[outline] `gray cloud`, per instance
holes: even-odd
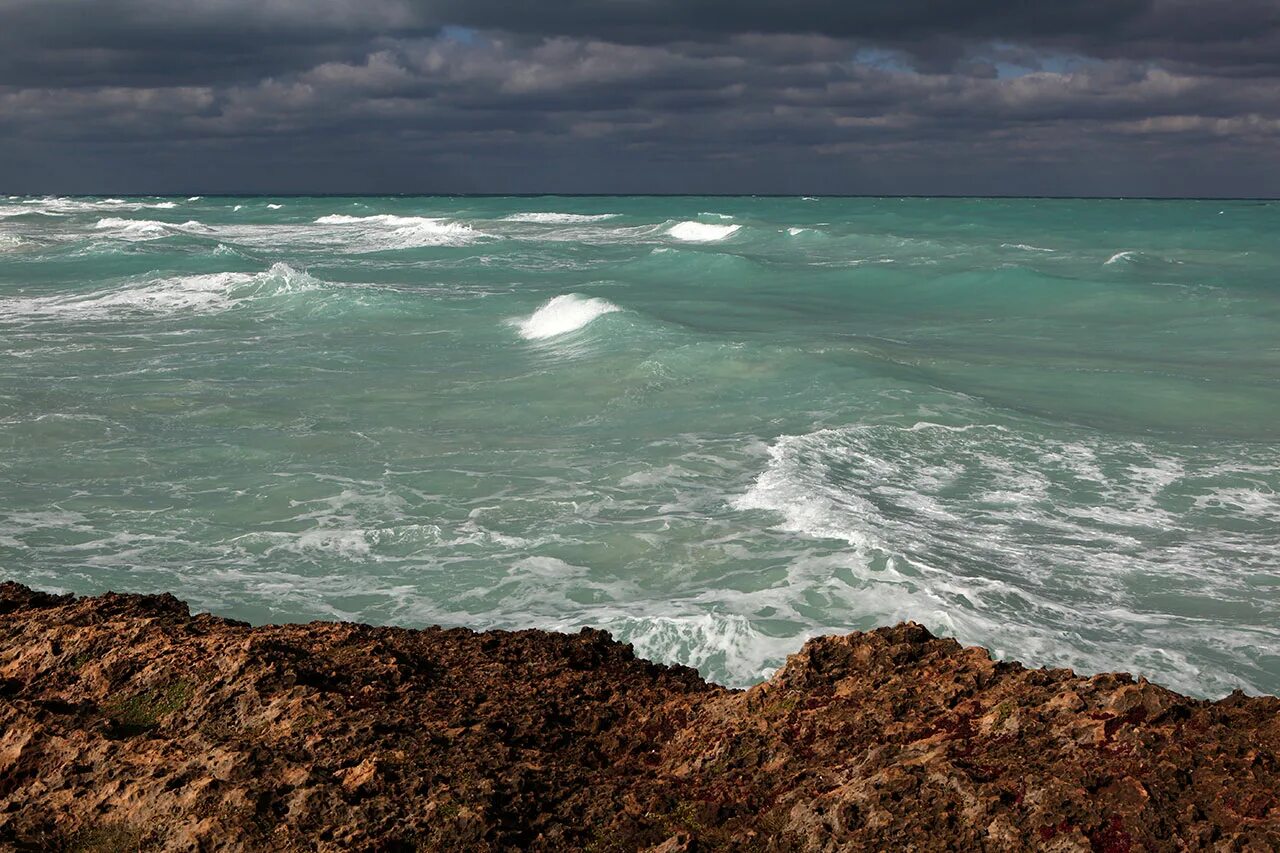
[[[780,13],[778,3],[572,0],[559,4],[390,0],[212,0],[198,4],[167,0],[13,0],[0,6],[0,191],[689,191],[960,193],[1277,194],[1280,190],[1280,18],[1273,3],[1172,0],[1093,0],[1049,5],[991,0],[938,4],[909,0],[896,3],[796,1]]]

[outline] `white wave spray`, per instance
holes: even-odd
[[[736,224],[730,225],[707,224],[694,221],[683,221],[670,228],[669,235],[676,239],[689,242],[708,242],[721,240],[730,236],[739,230],[741,226]]]
[[[563,294],[550,299],[529,316],[514,322],[521,337],[527,340],[539,340],[559,336],[582,328],[600,316],[622,310],[617,305],[600,298],[586,297],[575,294]]]

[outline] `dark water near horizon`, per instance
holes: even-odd
[[[911,620],[1030,664],[1130,670],[1197,695],[1280,691],[1280,204],[1249,201],[585,197],[567,198],[0,198],[0,568],[4,576],[55,591],[172,591],[198,608],[257,622],[341,618],[379,623],[608,629],[647,656],[695,665],[712,679],[739,685],[761,679],[808,636]]]

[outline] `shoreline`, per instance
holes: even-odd
[[[171,595],[58,596],[0,583],[0,843],[17,849],[132,850],[384,849],[799,850],[846,844],[876,848],[1121,850],[1280,844],[1280,698],[1235,693],[1216,701],[1189,698],[1120,672],[1086,676],[992,660],[985,650],[934,637],[916,623],[810,640],[769,680],[743,691],[708,683],[693,669],[643,661],[606,633],[395,628],[324,622],[258,626],[197,613]]]

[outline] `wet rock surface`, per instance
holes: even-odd
[[[413,630],[327,623],[257,627],[189,611],[173,596],[107,595],[78,599],[0,586],[0,850],[796,850],[1280,850],[1280,699],[1234,694],[1216,703],[1191,699],[1121,673],[1082,677],[1065,670],[1030,670],[932,635],[914,624],[809,641],[770,681],[743,692],[706,684],[692,669],[648,663],[602,632]]]

